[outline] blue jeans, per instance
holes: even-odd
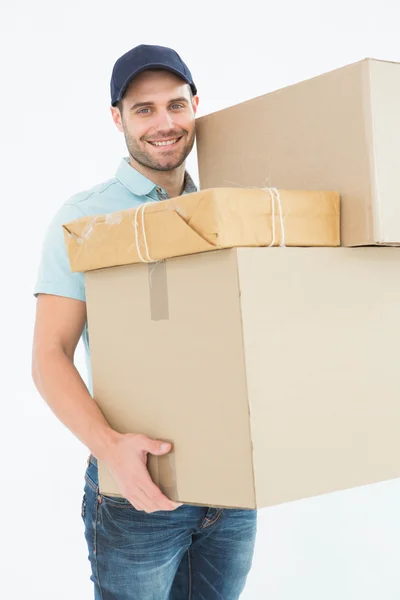
[[[95,600],[237,600],[244,588],[252,562],[256,530],[256,510],[222,509],[184,505],[173,511],[161,511],[149,514],[135,509],[126,499],[101,495],[99,491],[97,461],[92,455],[86,471],[81,514],[85,525],[85,536],[88,546]]]

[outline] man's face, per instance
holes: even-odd
[[[148,168],[160,171],[170,171],[175,169],[183,163],[192,149],[195,138],[195,115],[198,103],[198,97],[191,98],[189,85],[173,74],[167,71],[146,71],[135,77],[124,96],[122,118],[117,108],[112,108],[113,119],[119,130],[123,132],[130,155],[140,164]]]

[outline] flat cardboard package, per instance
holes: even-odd
[[[227,186],[254,187],[273,186],[286,189],[335,189],[341,194],[342,246],[371,245],[400,245],[400,64],[371,59],[361,61],[297,84],[256,98],[197,119],[197,142],[200,188]]]
[[[340,198],[337,192],[307,191],[224,189],[219,188],[185,195],[159,202],[150,202],[134,208],[111,214],[85,217],[64,225],[64,235],[69,254],[72,272],[154,260],[230,247],[279,245],[283,243],[288,246],[338,246],[340,242]]]
[[[400,375],[398,349],[400,334],[400,251],[396,248],[365,248],[239,248],[213,251],[173,258],[153,264],[135,264],[92,270],[85,273],[94,396],[110,425],[120,432],[138,432],[173,443],[173,452],[163,458],[149,457],[149,470],[154,480],[171,499],[193,504],[248,508],[260,508],[400,477]],[[105,463],[99,462],[100,493],[119,496],[120,492]]]

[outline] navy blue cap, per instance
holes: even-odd
[[[190,85],[193,95],[197,95],[197,89],[193,81],[191,73],[176,51],[166,47],[154,45],[139,45],[126,53],[117,60],[113,68],[110,86],[111,96],[111,103],[114,107],[117,102],[121,100],[129,84],[133,78],[143,71],[154,69],[160,69],[169,71],[180,77]]]

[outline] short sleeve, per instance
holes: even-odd
[[[75,220],[86,215],[78,206],[71,204],[64,204],[55,215],[48,228],[42,246],[42,250],[36,283],[34,289],[34,295],[36,296],[41,293],[62,296],[84,301],[86,300],[85,292],[84,277],[84,273],[71,273],[67,251],[64,240],[64,231],[62,225]]]

